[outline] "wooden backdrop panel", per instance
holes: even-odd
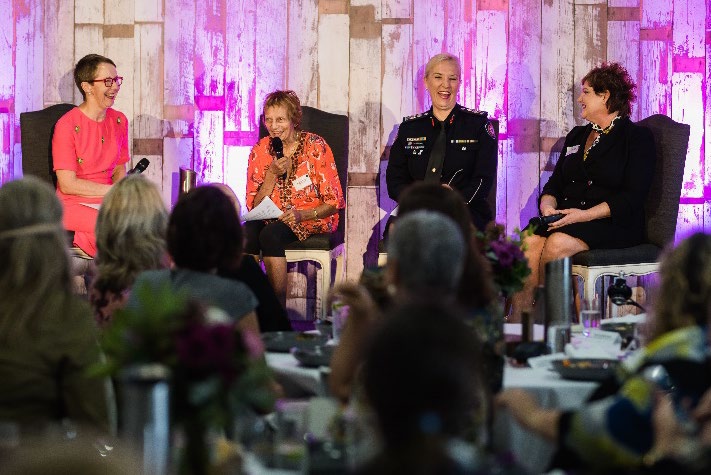
[[[75,63],[74,59],[73,48],[48,48],[43,45],[44,67],[44,104],[49,105],[64,102],[71,103],[74,99],[74,91],[75,87],[72,76],[73,68]],[[74,0],[45,0],[44,30],[45,34],[45,45],[65,45],[74,43]],[[0,60],[0,64],[5,64]]]
[[[318,80],[318,36],[314,34],[318,29],[318,0],[290,0],[289,15],[287,21],[289,40],[287,44],[287,86],[296,92],[302,104],[314,107],[318,106],[318,96],[317,92]]]
[[[253,1],[245,0],[228,0],[226,24],[226,37],[231,40],[226,42],[225,75],[226,88],[225,95],[225,131],[233,131],[254,132],[258,131],[255,101],[256,79],[256,69],[255,44],[257,7]]]

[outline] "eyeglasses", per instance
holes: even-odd
[[[117,76],[113,78],[109,77],[102,79],[97,79],[86,81],[92,83],[96,82],[103,81],[106,87],[110,87],[112,86],[114,82],[120,87],[122,83],[124,78],[120,76]]]

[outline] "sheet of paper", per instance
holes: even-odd
[[[273,201],[268,196],[262,200],[258,206],[254,208],[245,215],[243,216],[243,220],[247,221],[269,219],[273,219],[277,218],[283,214],[283,211],[275,205]]]
[[[80,204],[94,209],[99,210],[99,209],[101,205],[100,203],[92,204],[94,203],[80,203]]]

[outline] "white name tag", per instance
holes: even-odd
[[[312,184],[312,182],[309,176],[307,175],[303,175],[303,176],[295,178],[293,181],[293,185],[296,190],[301,190],[308,186]]]
[[[578,152],[580,146],[578,145],[573,146],[567,147],[565,156],[567,156]]]

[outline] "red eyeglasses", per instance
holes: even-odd
[[[86,81],[92,83],[101,81],[104,82],[104,83],[106,87],[110,87],[112,86],[114,82],[120,87],[122,83],[124,78],[120,76],[117,76],[113,78],[109,77],[102,79],[96,79],[88,81]]]

